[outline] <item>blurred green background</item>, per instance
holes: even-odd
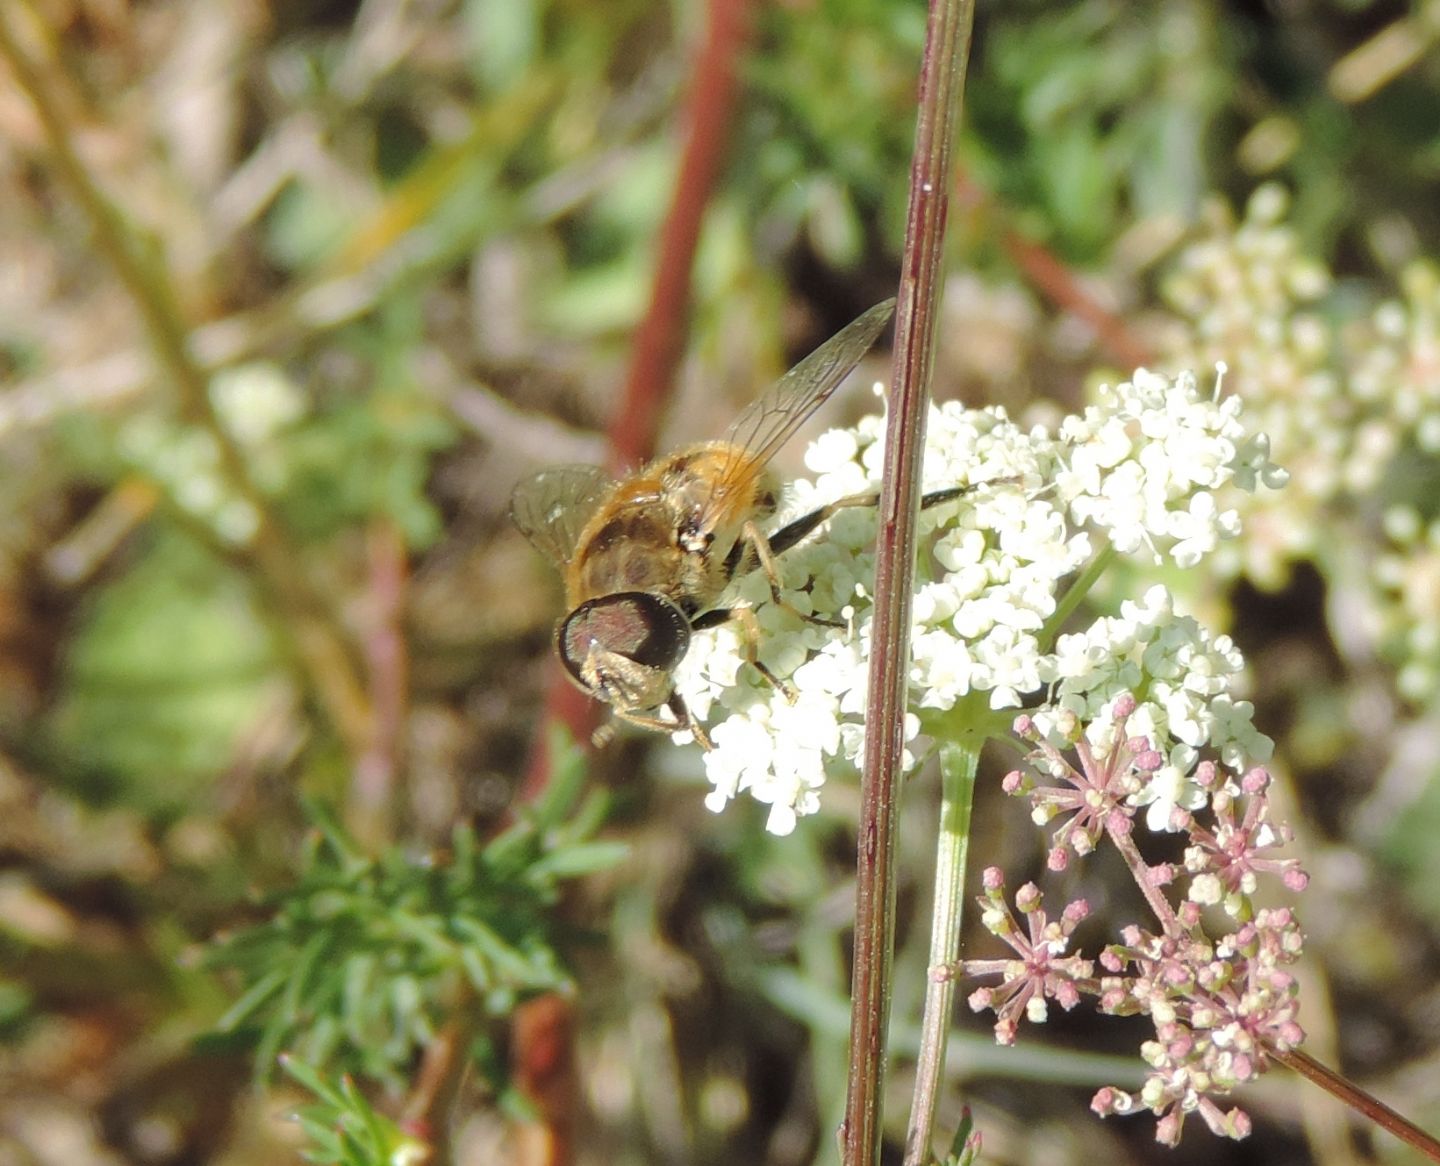
[[[271,918],[264,897],[362,867],[315,839],[331,808],[361,851],[457,861],[454,829],[495,837],[541,741],[559,585],[504,518],[511,484],[539,464],[602,460],[634,329],[646,311],[707,16],[701,3],[561,0],[15,0],[0,13],[11,47],[0,67],[0,1163],[251,1163],[295,1160],[307,1091],[273,1069],[260,1033],[216,1027],[252,980],[207,956],[217,935]],[[1171,581],[1252,660],[1259,725],[1274,738],[1312,886],[1299,910],[1311,936],[1303,1017],[1315,1049],[1422,1124],[1440,1122],[1440,722],[1440,279],[1440,3],[1337,0],[1133,3],[980,3],[952,209],[936,395],[1047,419],[1140,362],[1227,374],[1296,480],[1213,576]],[[824,813],[778,841],[748,805],[710,816],[695,750],[630,736],[590,760],[584,830],[629,847],[618,865],[587,850],[536,891],[572,986],[581,1164],[829,1161],[844,1089],[854,790],[830,783]],[[913,0],[792,0],[754,7],[719,177],[704,212],[682,363],[661,444],[708,437],[796,358],[895,287],[925,8]],[[1334,1163],[1408,1160],[1278,1074],[1247,1098],[1258,1132],[1237,1146],[1193,1128],[1176,1153],[1157,1150],[1149,1118],[1101,1123],[1086,1112],[1090,1093],[1122,1072],[1135,1032],[1080,1011],[1002,1051],[967,1011],[942,1121],[954,1125],[963,1084],[994,1162]],[[508,1009],[564,972],[537,956],[529,986],[491,1001],[454,1137],[457,1162],[528,1163]],[[349,1069],[379,1109],[400,1113],[439,1005],[419,991],[394,1007],[418,1025],[375,1063],[336,1040],[312,1048],[328,1081]],[[893,1120],[903,1122],[915,1007],[924,986],[928,843],[904,854]],[[1038,871],[1041,849],[1021,809],[982,789],[975,863]],[[913,781],[903,830],[930,837],[935,778]],[[837,423],[874,406],[860,389],[826,407]],[[1103,871],[1088,871],[1066,889],[1104,900]]]

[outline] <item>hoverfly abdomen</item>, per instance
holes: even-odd
[[[630,507],[614,512],[597,521],[568,572],[570,602],[575,604],[614,592],[648,590],[668,591],[675,572],[674,561],[679,554],[674,545],[673,524],[662,509]]]

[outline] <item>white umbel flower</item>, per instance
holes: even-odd
[[[1130,382],[1099,390],[1100,402],[1061,423],[1060,438],[1072,446],[1055,476],[1056,491],[1075,517],[1104,529],[1117,550],[1129,554],[1147,546],[1157,564],[1169,559],[1182,567],[1192,567],[1222,540],[1238,534],[1238,515],[1233,509],[1220,511],[1214,493],[1230,483],[1252,491],[1257,480],[1272,488],[1284,484],[1285,473],[1268,460],[1268,443],[1263,436],[1247,436],[1239,420],[1241,404],[1238,398],[1217,399],[1200,394],[1193,375],[1185,372],[1173,380],[1141,369]]]
[[[950,402],[930,413],[924,471],[926,492],[968,485],[969,493],[923,512],[912,625],[911,708],[904,740],[951,731],[958,708],[1020,708],[1049,685],[1053,703],[1035,718],[1046,732],[1063,713],[1094,721],[1119,692],[1146,693],[1134,724],[1171,743],[1176,777],[1151,819],[1196,801],[1187,777],[1202,744],[1253,757],[1266,744],[1249,723],[1249,706],[1226,695],[1241,662],[1227,639],[1209,640],[1196,624],[1173,613],[1168,594],[1158,588],[1080,634],[1055,637],[1050,622],[1069,582],[1095,556],[1097,533],[1113,547],[1188,566],[1238,531],[1234,515],[1215,506],[1214,491],[1230,483],[1247,489],[1284,480],[1261,439],[1244,434],[1236,402],[1200,394],[1190,376],[1169,380],[1143,371],[1052,433],[1020,429],[999,409],[972,411]],[[848,621],[846,631],[817,626],[774,604],[759,571],[739,581],[727,602],[754,606],[761,628],[759,660],[791,689],[784,693],[744,664],[744,644],[734,623],[697,634],[676,675],[676,686],[699,718],[711,721],[714,749],[704,756],[714,811],[742,792],[771,807],[767,828],[781,834],[817,808],[826,771],[855,770],[861,759],[876,519],[872,509],[852,508],[837,514],[823,531],[781,559],[784,596],[794,608]],[[782,522],[838,498],[878,487],[884,422],[871,418],[818,438],[806,456],[816,478],[795,483],[786,498]]]

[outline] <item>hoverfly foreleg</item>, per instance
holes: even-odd
[[[615,736],[614,720],[621,720],[648,730],[669,734],[688,730],[702,748],[710,752],[714,747],[703,727],[693,716],[678,693],[673,693],[665,706],[671,713],[675,720],[668,720],[640,712],[611,707],[612,719],[598,727],[592,735],[592,742],[597,748],[606,746]]]

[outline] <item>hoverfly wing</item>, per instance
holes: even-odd
[[[562,571],[572,557],[585,526],[614,484],[613,479],[600,467],[585,465],[563,465],[542,469],[521,480],[513,490],[509,510],[511,521],[556,568]]]
[[[740,477],[767,463],[813,412],[825,401],[872,347],[892,316],[895,303],[893,298],[872,307],[798,363],[739,415],[724,440],[736,450],[735,465],[727,466],[721,481],[727,485],[732,474]]]

